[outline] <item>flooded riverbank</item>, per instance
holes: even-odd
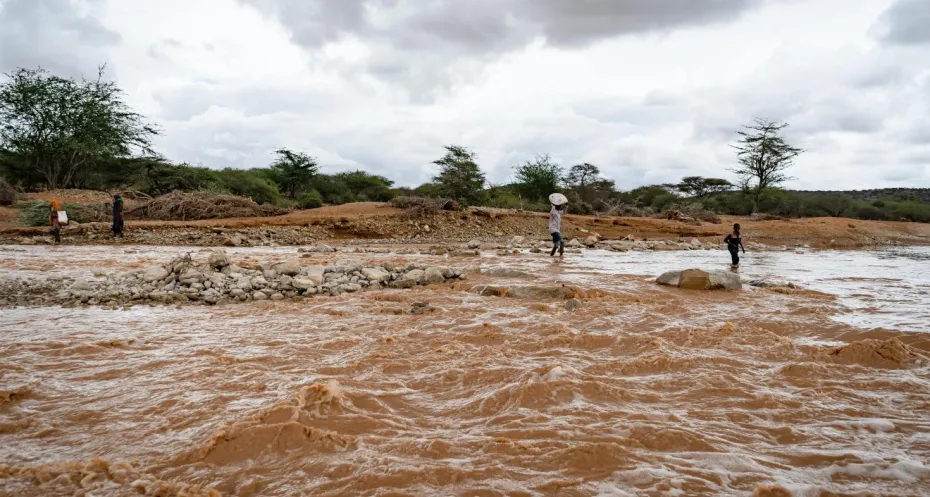
[[[658,287],[649,278],[669,269],[724,266],[727,255],[716,251],[635,253],[584,251],[560,263],[538,255],[464,258],[386,254],[312,254],[306,264],[329,264],[344,260],[403,260],[484,269],[500,267],[526,272],[501,278],[470,272],[471,282],[504,285],[571,284],[600,292],[569,311],[562,300],[483,297],[449,285],[373,291],[294,302],[254,302],[216,307],[28,308],[0,309],[0,495],[194,495],[214,491],[227,495],[798,495],[923,495],[930,484],[930,384],[928,309],[927,249],[912,248],[875,252],[771,252],[748,254],[741,272],[745,280],[791,281],[805,290],[749,289],[738,293],[693,293]],[[3,272],[27,278],[63,273],[94,280],[94,274],[124,271],[171,260],[180,248],[9,248],[0,252]],[[232,259],[284,261],[294,249],[230,249]],[[421,302],[429,312],[409,312]]]

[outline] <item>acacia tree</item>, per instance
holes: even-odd
[[[300,193],[307,191],[311,188],[313,180],[319,169],[316,159],[305,154],[282,148],[276,151],[277,159],[272,163],[271,168],[274,179],[282,193],[293,199]]]
[[[781,131],[789,125],[785,123],[779,124],[765,119],[756,118],[753,125],[743,127],[750,131],[736,131],[741,137],[737,145],[731,145],[737,152],[738,166],[732,171],[739,176],[741,186],[753,196],[753,212],[757,211],[760,198],[769,189],[779,185],[790,179],[784,172],[793,165],[795,158],[805,150],[788,145],[781,135]]]
[[[564,179],[566,183],[582,188],[582,189],[593,182],[599,179],[600,172],[597,166],[587,163],[582,163],[571,167],[568,173]]]
[[[447,154],[442,158],[433,162],[440,167],[440,173],[432,179],[437,185],[440,194],[466,205],[472,205],[480,203],[486,179],[485,175],[475,161],[476,155],[465,147],[454,145],[444,146]]]
[[[706,178],[699,176],[690,176],[682,179],[680,183],[670,186],[685,195],[697,198],[702,199],[728,191],[732,189],[734,185],[725,179],[715,178]]]
[[[599,199],[603,200],[610,196],[614,192],[615,186],[613,181],[600,176],[600,171],[597,166],[587,163],[583,163],[571,167],[568,173],[563,180],[569,188],[573,190],[582,201],[588,203],[592,203]]]
[[[142,116],[132,111],[123,100],[123,92],[115,83],[104,79],[105,67],[101,66],[95,80],[76,80],[53,75],[42,69],[18,69],[6,75],[6,81],[0,84],[0,147],[13,154],[41,175],[51,189],[72,185],[74,177],[83,170],[99,161],[130,157],[135,152],[152,153],[150,139],[159,133],[152,125],[145,123]]]
[[[514,188],[517,192],[525,197],[534,201],[545,201],[550,194],[558,190],[563,170],[561,165],[553,162],[548,154],[540,154],[533,160],[514,167],[515,183]]]

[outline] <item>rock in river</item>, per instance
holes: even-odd
[[[689,269],[682,271],[673,271],[665,273],[658,277],[656,281],[661,285],[674,286],[682,289],[697,290],[737,290],[741,289],[741,281],[739,275],[730,271],[716,270],[707,271],[699,269]]]

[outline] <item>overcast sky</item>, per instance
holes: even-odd
[[[317,156],[327,172],[360,169],[387,176],[403,186],[428,181],[445,144],[461,144],[474,150],[491,183],[508,182],[514,164],[545,152],[567,167],[580,161],[596,164],[623,189],[699,175],[732,178],[734,131],[757,115],[789,123],[790,142],[809,151],[798,160],[790,187],[805,189],[853,189],[930,184],[930,0],[109,0],[0,0],[0,71],[39,66],[63,75],[92,75],[101,63],[126,91],[128,102],[163,129],[156,148],[167,158],[216,168],[266,166],[276,148],[287,147]]]

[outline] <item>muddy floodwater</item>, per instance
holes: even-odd
[[[744,260],[742,279],[795,284],[727,293],[688,292],[656,286],[653,278],[663,271],[693,267],[727,268],[728,254],[718,251],[618,253],[594,250],[567,254],[564,263],[539,255],[465,257],[339,253],[301,258],[309,265],[344,261],[413,260],[472,269],[465,283],[276,302],[255,302],[221,306],[47,307],[0,309],[0,496],[242,495],[671,496],[732,495],[781,496],[873,495],[912,496],[930,494],[930,249],[903,248],[870,252],[800,251],[748,253]],[[186,250],[178,247],[0,247],[0,268],[6,276],[35,277],[64,274],[94,279],[166,261]],[[577,307],[561,300],[479,296],[468,287],[488,283],[503,286],[570,284],[591,292]],[[228,250],[231,259],[249,262],[282,260],[295,254],[293,247]],[[479,274],[497,267],[515,271]]]

